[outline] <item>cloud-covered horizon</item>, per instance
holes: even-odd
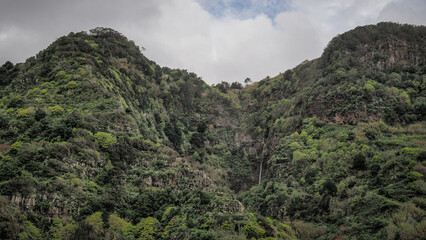
[[[248,77],[257,82],[267,76],[273,76],[295,66],[306,59],[318,58],[329,41],[335,36],[358,26],[387,21],[420,25],[426,25],[426,2],[422,0],[348,0],[344,1],[336,0],[159,0],[127,0],[117,1],[113,0],[69,1],[47,0],[32,1],[20,0],[1,0],[0,5],[0,65],[8,60],[15,62],[22,62],[45,48],[56,39],[71,32],[85,31],[99,26],[113,28],[147,50],[142,53],[162,66],[185,69],[194,72],[210,84],[226,81],[230,82],[241,81]]]

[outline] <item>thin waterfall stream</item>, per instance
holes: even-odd
[[[262,171],[263,160],[260,165],[259,178],[259,185],[261,183]]]

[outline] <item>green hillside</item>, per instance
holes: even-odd
[[[140,48],[113,29],[100,28],[61,37],[40,53],[19,64],[5,63],[0,69],[0,235],[7,239],[419,239],[426,235],[426,91],[426,27],[381,23],[358,28],[333,38],[320,58],[302,63],[295,68],[278,75],[244,87],[225,83],[209,86],[195,74],[184,70],[161,67],[143,55]]]

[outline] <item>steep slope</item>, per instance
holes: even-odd
[[[39,54],[16,66],[7,62],[1,69],[0,138],[2,152],[0,156],[0,191],[2,196],[1,235],[12,239],[41,234],[45,238],[59,237],[76,239],[99,238],[174,238],[210,238],[218,234],[243,237],[253,235],[250,231],[253,224],[262,231],[264,226],[276,229],[272,232],[261,232],[265,236],[278,235],[293,236],[292,228],[282,228],[279,222],[268,220],[259,225],[256,221],[257,217],[244,212],[243,206],[233,197],[232,192],[251,185],[252,166],[247,155],[235,144],[236,133],[245,132],[238,129],[240,108],[237,102],[206,84],[193,73],[160,67],[142,55],[138,47],[114,30],[97,27],[89,33],[73,33],[60,38]],[[145,229],[148,220],[154,230]],[[9,214],[7,209],[14,209],[15,213]]]
[[[423,76],[425,72],[425,27],[418,27],[388,23],[381,23],[376,26],[367,26],[358,28],[334,38],[329,44],[320,58],[310,61],[305,61],[295,68],[287,71],[270,80],[260,82],[254,92],[254,96],[262,102],[270,102],[275,103],[281,99],[282,110],[278,114],[286,116],[315,116],[330,122],[351,124],[361,121],[385,121],[389,123],[400,123],[404,124],[417,121],[425,117]]]
[[[263,167],[262,183],[242,195],[240,199],[249,210],[259,212],[263,215],[281,219],[291,219],[303,239],[321,239],[352,237],[360,239],[418,239],[425,234],[425,170],[426,138],[425,133],[426,27],[388,23],[381,23],[377,25],[360,27],[336,37],[329,44],[320,58],[302,63],[297,67],[275,77],[266,79],[245,90],[255,99],[247,109],[250,116],[250,128],[253,135],[264,139],[263,153],[259,163]]]
[[[358,28],[333,38],[320,58],[302,63],[295,68],[240,89],[238,85],[221,84],[210,87],[194,74],[185,70],[162,68],[142,55],[138,46],[112,29],[99,28],[62,37],[37,55],[15,66],[9,62],[0,67],[0,235],[7,238],[86,239],[390,239],[418,239],[425,235],[426,198],[426,130],[425,116],[426,108],[425,27],[387,23]]]

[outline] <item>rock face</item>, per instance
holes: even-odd
[[[213,181],[207,175],[204,171],[198,170],[192,171],[188,171],[183,169],[179,169],[176,174],[171,175],[153,176],[151,175],[143,178],[144,183],[149,187],[153,187],[162,189],[168,187],[173,186],[174,189],[179,190],[186,190],[184,189],[192,190],[200,188],[206,189],[211,189],[213,185]]]
[[[0,144],[0,152],[4,151],[9,150],[9,149],[11,145],[12,144]]]
[[[331,123],[346,124],[355,124],[361,121],[380,121],[406,123],[410,120],[399,116],[417,114],[417,118],[422,117],[423,107],[408,107],[403,103],[413,103],[413,99],[422,96],[422,77],[426,63],[426,51],[424,35],[424,27],[398,26],[388,23],[382,23],[377,26],[370,26],[360,27],[336,37],[331,41],[320,58],[310,61],[269,80],[265,80],[259,83],[263,86],[272,86],[262,95],[264,103],[268,102],[270,106],[282,99],[288,100],[285,104],[279,102],[275,109],[288,117],[293,116],[310,117],[314,116]],[[403,92],[412,91],[409,97]],[[418,106],[422,105],[419,101]]]
[[[77,203],[66,199],[66,197],[59,195],[55,193],[42,193],[32,194],[28,196],[22,196],[20,193],[12,195],[11,200],[10,200],[13,205],[18,207],[21,211],[28,212],[34,212],[46,214],[49,219],[52,219],[58,217],[66,217],[71,216],[79,213],[79,207],[72,206]]]
[[[360,62],[365,62],[374,63],[378,70],[383,71],[389,70],[394,68],[395,64],[406,63],[410,63],[416,66],[419,66],[425,62],[425,58],[417,53],[424,51],[424,46],[420,46],[419,44],[410,42],[410,41],[398,39],[398,38],[394,36],[390,36],[387,42],[381,43],[377,46],[372,46],[366,45],[364,46],[366,54],[363,56],[359,57]]]
[[[31,196],[25,197],[24,197],[19,194],[15,195],[13,195],[11,199],[11,202],[17,205],[21,209],[24,211],[27,211],[32,212],[34,209],[35,205],[35,201],[36,195],[34,194],[29,195]]]
[[[215,209],[219,212],[224,214],[231,213],[240,213],[244,212],[244,207],[241,202],[237,201],[239,200],[229,199],[215,199],[217,200],[212,203],[212,209]]]

